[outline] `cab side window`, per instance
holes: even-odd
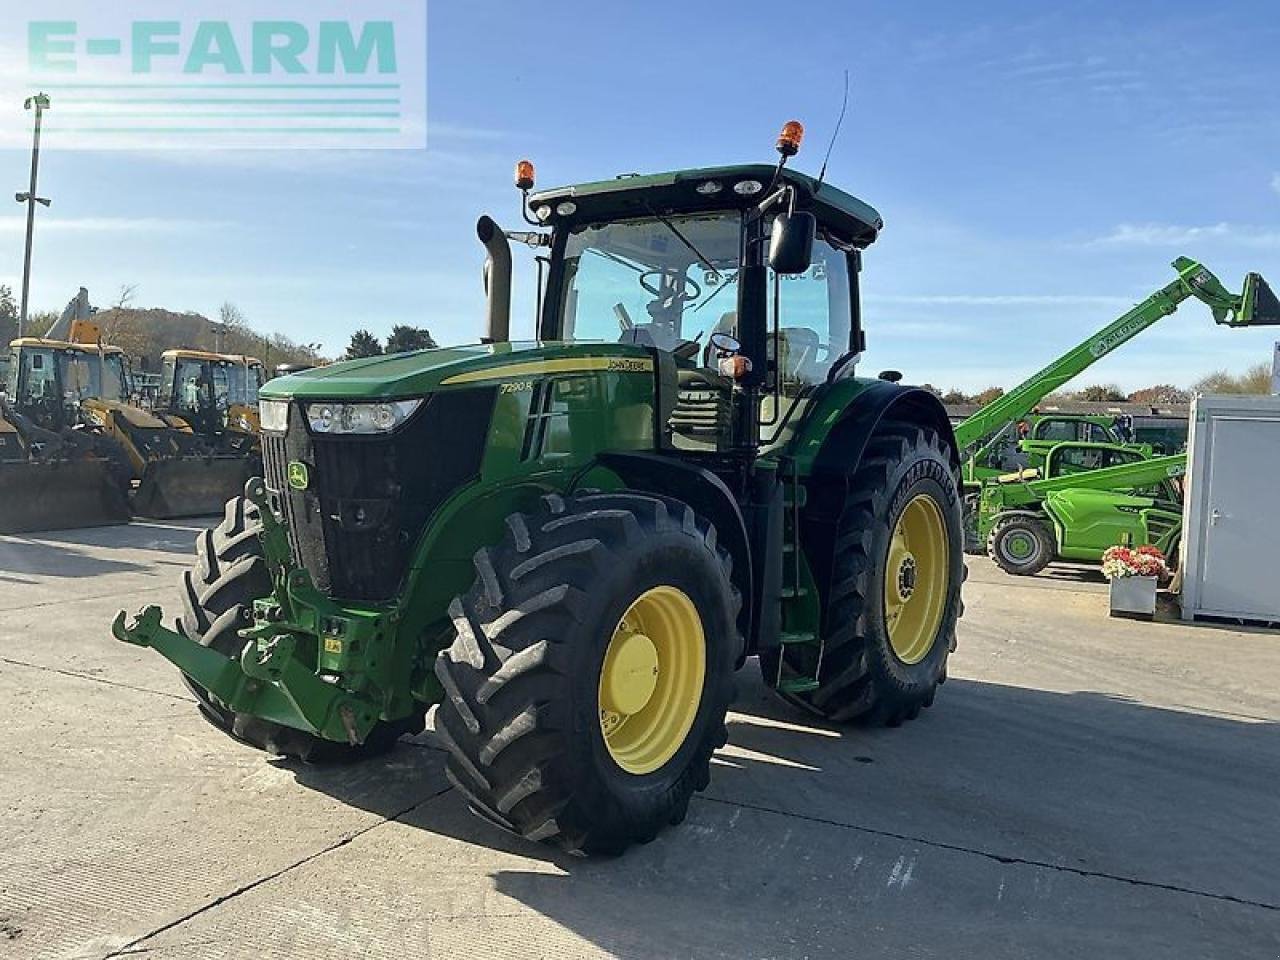
[[[770,271],[769,352],[774,397],[767,397],[761,413],[764,425],[780,423],[791,409],[813,387],[824,382],[836,361],[848,351],[852,321],[849,256],[821,237],[815,240],[812,265],[806,273],[790,276],[779,276]]]
[[[21,393],[19,400],[23,402],[37,402],[47,399],[58,399],[55,366],[52,353],[47,351],[34,351],[24,350],[21,355],[21,369],[20,373]]]
[[[1036,431],[1036,439],[1062,442],[1067,441],[1073,441],[1077,439],[1076,423],[1074,421],[1050,419],[1041,421],[1038,425]]]

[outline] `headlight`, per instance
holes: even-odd
[[[265,431],[278,432],[282,433],[286,431],[288,426],[288,401],[276,400],[262,400],[259,405],[261,429]]]
[[[306,411],[309,424],[314,432],[326,434],[379,434],[393,431],[412,415],[422,403],[421,399],[413,400],[355,404],[333,403],[317,403],[307,405]]]

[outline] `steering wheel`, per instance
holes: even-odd
[[[657,298],[667,297],[671,295],[652,282],[648,278],[653,277],[666,278],[676,276],[671,271],[655,270],[647,271],[639,276],[639,282],[644,290]],[[695,300],[700,298],[702,294],[702,288],[696,281],[686,275],[680,275],[685,285],[683,290],[674,296],[682,300]]]

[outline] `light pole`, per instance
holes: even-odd
[[[35,208],[37,203],[49,208],[51,200],[37,196],[37,187],[40,139],[43,111],[50,108],[50,98],[43,92],[26,100],[24,106],[26,110],[35,109],[34,134],[29,192],[16,194],[15,199],[20,203],[26,203],[28,207],[23,282],[18,333],[18,337],[23,337],[28,318],[29,295],[34,226]]]

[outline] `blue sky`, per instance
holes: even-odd
[[[49,153],[43,158],[41,191],[56,201],[38,225],[32,308],[60,308],[82,283],[102,305],[125,283],[138,285],[137,304],[214,313],[225,299],[235,302],[254,324],[339,353],[357,326],[383,334],[398,321],[428,326],[442,343],[476,340],[484,316],[474,218],[483,211],[517,227],[511,164],[525,154],[537,162],[541,185],[725,162],[769,160],[778,126],[795,116],[809,128],[798,168],[816,172],[839,106],[842,69],[853,74],[852,105],[828,177],[880,209],[887,227],[865,260],[865,313],[871,346],[863,372],[894,366],[914,381],[969,388],[1013,383],[1171,278],[1168,262],[1181,253],[1200,259],[1236,290],[1248,269],[1270,275],[1280,289],[1280,17],[1269,2],[1028,4],[1024,2],[813,2],[797,17],[784,5],[749,2],[563,2],[535,5],[473,0],[434,0],[428,9],[429,145],[425,152]],[[1134,388],[1156,382],[1187,383],[1216,367],[1238,369],[1266,359],[1280,331],[1215,329],[1204,307],[1192,304],[1086,376]],[[22,254],[21,207],[0,217],[0,281],[19,286]],[[0,184],[22,189],[29,157],[20,150],[0,151]],[[532,292],[526,273],[516,290],[516,334],[531,331]],[[0,105],[0,124],[23,127],[28,117],[17,103]]]

